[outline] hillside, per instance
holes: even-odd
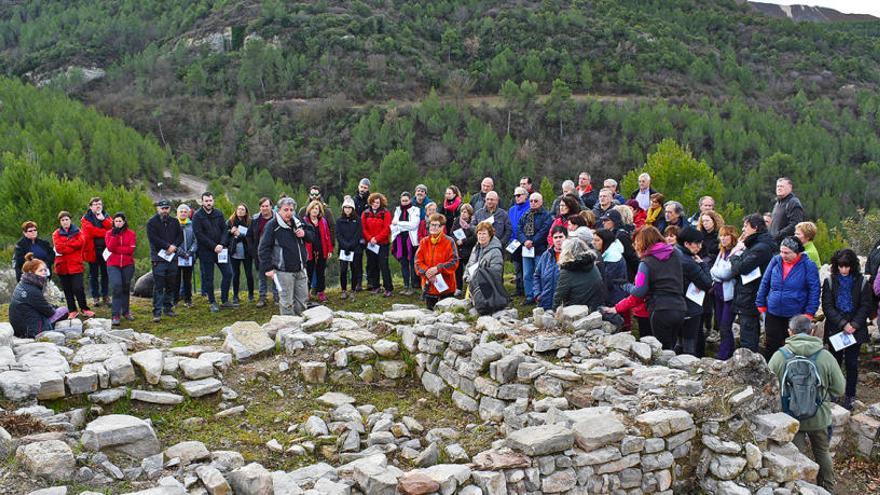
[[[63,4],[30,1],[0,6],[0,63],[9,75],[60,89],[167,145],[181,171],[201,176],[231,193],[251,187],[240,199],[285,188],[297,194],[311,182],[319,183],[336,200],[363,176],[384,177],[397,188],[425,179],[437,196],[449,182],[473,190],[482,174],[495,174],[505,190],[524,172],[557,181],[587,167],[596,177],[619,176],[639,165],[663,138],[672,137],[708,163],[729,186],[729,199],[747,209],[766,209],[771,190],[763,184],[781,172],[795,176],[812,216],[822,216],[833,224],[862,208],[880,205],[874,184],[880,156],[877,89],[880,82],[880,39],[872,24],[813,24],[771,19],[731,0],[481,2],[327,1],[300,3],[240,0],[186,2],[118,0],[98,3],[72,0]],[[81,68],[104,68],[106,75],[90,81]]]
[[[777,18],[790,19],[797,22],[851,22],[870,21],[868,22],[880,21],[878,18],[868,14],[847,14],[831,8],[805,5],[791,5],[785,6],[776,4],[760,2],[748,2],[750,6],[760,13]]]

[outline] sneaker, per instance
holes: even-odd
[[[265,306],[266,304],[266,298],[262,297],[257,301],[256,306],[257,308],[261,308]]]
[[[109,296],[103,296],[102,301],[103,299],[103,304],[109,306],[111,305],[111,300]]]
[[[389,290],[385,290],[387,291],[384,291],[383,297],[387,298],[393,296],[393,291]]]
[[[234,308],[238,307],[238,305],[232,302],[227,301],[221,303],[220,308],[231,309],[229,308]]]
[[[343,290],[344,291],[341,291],[340,299],[343,300],[344,300],[348,299],[348,295],[347,291]]]
[[[407,293],[410,289],[409,287],[405,287],[399,291],[398,294],[401,295],[408,295]]]
[[[234,297],[232,301],[232,304],[236,306],[236,307],[240,306],[240,301],[238,297]]]
[[[371,293],[375,294],[379,294],[382,292],[380,288],[378,287],[371,289]]]
[[[113,316],[111,320],[112,326],[119,326],[121,323],[120,317],[118,316]]]
[[[459,298],[461,297],[463,293],[462,292],[460,289],[457,289],[454,293],[453,297]]]
[[[161,315],[153,315],[152,320],[153,323],[159,323],[161,320]]]
[[[253,295],[249,295],[248,297],[248,301],[249,303],[253,303],[255,300],[254,296]]]
[[[219,312],[220,310],[216,303],[212,303],[210,306],[210,312],[215,313]]]
[[[101,307],[102,304],[100,299],[99,298],[95,298],[94,297],[92,306],[95,307]]]
[[[129,321],[134,321],[135,319],[135,317],[129,312],[123,315],[124,318]]]
[[[68,313],[68,319],[73,320],[71,319],[76,319],[78,315],[78,312],[76,311],[72,311]]]
[[[165,313],[164,314],[169,317],[174,317],[178,316],[176,312],[173,311],[173,309],[172,309],[165,311]]]
[[[359,292],[363,291],[363,289],[361,285],[357,285],[353,287],[353,291],[355,292]]]
[[[91,318],[95,317],[95,313],[92,311],[88,309],[82,311],[83,316],[87,318]]]
[[[324,292],[322,291],[323,292],[318,292],[317,296],[319,301],[324,304],[327,300],[327,298]]]
[[[192,302],[188,302],[190,301],[184,303],[184,307],[189,308],[193,307],[192,306]]]

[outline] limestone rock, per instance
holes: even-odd
[[[273,482],[271,473],[266,468],[254,462],[243,467],[236,469],[229,473],[228,478],[229,483],[236,495],[273,495]]]
[[[215,393],[222,388],[222,382],[221,382],[215,378],[207,378],[201,380],[182,382],[180,385],[186,395],[190,397],[199,397]]]
[[[585,451],[590,451],[611,444],[620,442],[626,434],[626,430],[623,424],[613,415],[597,415],[590,419],[576,423],[572,428],[577,445]]]
[[[663,437],[683,431],[694,426],[692,415],[685,410],[673,410],[661,409],[644,413],[636,417],[636,422],[651,429],[654,436],[659,437]]]
[[[776,413],[755,415],[752,420],[756,427],[756,435],[765,438],[769,438],[779,443],[786,443],[791,442],[798,431],[799,427],[799,422],[792,417],[782,412]]]
[[[225,495],[233,493],[231,487],[217,468],[206,465],[197,467],[195,472],[210,495]]]
[[[179,458],[182,466],[186,466],[196,461],[210,458],[211,454],[203,443],[199,441],[185,441],[174,445],[166,449],[165,455],[168,459]]]
[[[158,384],[164,368],[164,358],[161,350],[157,349],[149,349],[135,353],[130,356],[132,362],[136,368],[140,370],[147,382],[152,385]]]
[[[140,390],[131,390],[131,399],[143,402],[162,405],[174,405],[182,403],[184,399],[183,396],[167,392]]]
[[[321,305],[307,309],[301,314],[305,321],[302,325],[302,329],[307,332],[312,332],[324,329],[332,324],[333,318],[333,313],[331,309],[325,306]]]
[[[67,481],[72,477],[76,463],[72,450],[65,442],[58,440],[49,440],[40,442],[36,442],[20,446],[16,452],[16,460],[21,463],[28,472],[35,477],[44,478],[54,481]]]
[[[12,370],[0,373],[0,389],[6,399],[17,402],[31,401],[35,399],[39,393],[41,384],[36,375],[26,372]]]
[[[82,433],[81,441],[86,450],[99,451],[109,451],[122,453],[136,459],[140,459],[160,452],[161,448],[158,440],[152,428],[144,421],[136,417],[125,415],[112,414],[99,417],[88,424]]]
[[[574,435],[571,429],[558,425],[545,425],[524,428],[509,434],[506,441],[508,447],[531,456],[537,456],[550,454],[563,451],[571,448],[574,442]]]
[[[212,377],[214,373],[214,367],[212,362],[201,358],[204,354],[197,359],[182,357],[178,360],[178,364],[185,377],[190,380],[195,380]]]
[[[223,351],[232,354],[237,361],[246,361],[269,353],[274,349],[275,343],[262,328],[256,322],[250,321],[245,322],[237,322],[224,329],[226,336],[223,346]]]

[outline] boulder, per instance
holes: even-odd
[[[32,476],[48,479],[52,481],[68,481],[73,475],[76,463],[72,450],[65,442],[58,440],[49,440],[36,442],[20,446],[16,451],[16,459]]]
[[[312,332],[324,329],[330,326],[333,321],[333,312],[330,308],[320,305],[308,309],[303,312],[302,316],[305,320],[302,326],[303,331],[308,332]]]
[[[151,426],[139,418],[127,415],[112,414],[99,417],[88,424],[82,433],[81,440],[83,447],[89,450],[124,454],[136,459],[142,459],[148,456],[161,452],[160,444]]]
[[[112,357],[125,355],[125,349],[118,343],[110,344],[88,344],[83,346],[77,351],[72,360],[73,364],[101,363]]]
[[[266,468],[256,463],[252,463],[232,471],[228,474],[228,481],[236,495],[273,495],[273,482],[271,473]]]
[[[214,367],[212,362],[204,359],[200,355],[200,358],[194,359],[193,358],[181,357],[178,362],[179,367],[185,377],[190,380],[195,380],[212,377],[214,373]]]
[[[5,371],[0,374],[0,389],[7,400],[18,402],[30,401],[36,399],[41,387],[41,383],[39,379],[36,375],[29,372],[15,371]]]
[[[250,321],[244,322],[237,322],[224,329],[226,336],[223,346],[223,351],[230,353],[238,361],[246,361],[269,353],[274,349],[275,343],[268,335],[256,322]]]

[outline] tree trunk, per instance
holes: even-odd
[[[510,133],[511,117],[511,110],[508,110],[507,121],[507,135],[511,134]]]

